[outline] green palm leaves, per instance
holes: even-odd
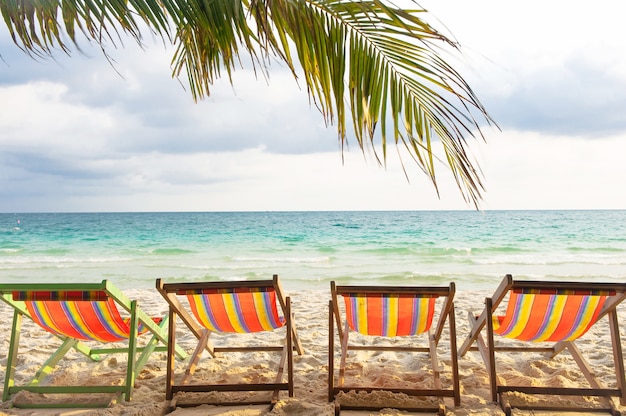
[[[241,53],[249,54],[256,70],[268,71],[273,58],[288,66],[296,77],[301,77],[314,103],[329,124],[336,125],[342,148],[352,131],[361,149],[372,148],[382,164],[386,161],[389,142],[405,148],[437,187],[435,171],[439,156],[450,169],[464,198],[478,206],[483,190],[481,176],[468,156],[466,138],[480,133],[479,122],[494,123],[467,83],[443,58],[444,51],[456,49],[456,44],[427,24],[422,17],[425,11],[396,8],[380,0],[351,1],[337,0],[2,0],[0,9],[15,43],[29,54],[52,54],[57,47],[68,53],[65,37],[76,43],[79,34],[104,46],[109,42],[117,44],[125,33],[141,42],[141,27],[148,26],[151,30],[176,46],[172,62],[173,75],[178,76],[186,72],[194,99],[201,99],[209,95],[211,84],[225,72],[229,77],[240,64]],[[377,132],[380,132],[381,157],[376,152]],[[441,152],[434,151],[440,144]]]

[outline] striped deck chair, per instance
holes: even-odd
[[[437,398],[439,403],[434,407],[403,408],[409,411],[435,411],[445,415],[444,397],[453,398],[455,407],[460,405],[460,390],[459,386],[454,307],[455,284],[451,283],[448,287],[396,287],[374,286],[340,286],[331,281],[331,300],[329,304],[329,356],[328,393],[329,402],[335,401],[335,413],[339,414],[342,409],[378,410],[383,407],[365,404],[355,405],[342,405],[335,397],[341,392],[358,391],[387,391],[415,396],[428,396]],[[413,353],[429,353],[433,379],[433,388],[402,388],[362,385],[366,383],[345,384],[348,353],[353,350],[406,352]],[[440,367],[437,350],[446,323],[448,324],[451,356],[451,371],[449,387],[444,388],[440,375]],[[354,345],[349,342],[349,331],[354,331],[369,337],[406,337],[406,343],[383,346],[374,341],[371,345]],[[335,383],[335,327],[336,323],[341,352],[337,383]],[[427,335],[427,341],[416,345],[417,339],[422,334]],[[343,298],[343,309],[340,305],[339,297]],[[346,315],[343,320],[341,308]]]
[[[108,280],[95,284],[0,284],[0,295],[2,300],[13,308],[14,313],[2,401],[8,401],[13,394],[23,390],[35,393],[56,394],[90,394],[99,393],[114,394],[114,398],[104,403],[81,402],[77,403],[69,400],[62,402],[22,405],[24,407],[96,407],[107,406],[122,396],[127,401],[131,399],[131,392],[136,378],[153,351],[167,351],[166,319],[149,317],[139,309],[135,300],[130,300]],[[122,384],[114,385],[44,385],[45,378],[51,374],[67,352],[73,349],[96,361],[100,361],[104,354],[122,353],[127,355],[127,365]],[[15,381],[22,321],[24,316],[62,341],[60,346],[25,385],[15,385]],[[153,336],[139,347],[138,336],[148,332]],[[179,356],[184,357],[184,352],[178,347]],[[96,348],[102,344],[108,344],[106,348]],[[121,347],[119,343],[127,344]]]
[[[176,383],[173,353],[168,354],[166,400],[170,401],[170,407],[196,405],[199,403],[176,403],[175,394],[179,392],[271,391],[271,396],[266,400],[251,400],[244,403],[267,404],[272,406],[277,402],[280,391],[288,391],[289,398],[294,395],[293,371],[293,350],[302,355],[303,351],[292,317],[290,298],[283,295],[278,276],[274,275],[272,280],[221,282],[165,283],[159,278],[156,283],[157,289],[170,305],[169,334],[171,344],[175,339],[177,317],[181,320],[199,341],[184,375]],[[217,383],[191,384],[192,378],[204,349],[214,358],[216,353],[227,352],[237,352],[272,351],[281,353],[275,381],[271,383],[251,383],[223,384]],[[214,347],[209,338],[212,333],[257,333],[276,330],[284,327],[285,337],[283,345],[259,345],[245,347],[227,346]],[[205,404],[242,404],[242,402],[228,402],[202,399]],[[284,368],[286,363],[288,380],[284,381]],[[278,305],[283,315],[279,313]]]
[[[626,385],[616,306],[626,298],[626,283],[595,283],[532,281],[514,280],[511,275],[506,275],[492,298],[486,298],[484,311],[478,317],[469,312],[470,332],[459,350],[461,357],[471,350],[479,350],[486,365],[489,375],[492,400],[499,403],[506,414],[511,414],[511,405],[505,395],[508,391],[529,394],[560,396],[581,396],[598,397],[608,402],[608,408],[600,409],[615,414],[619,413],[610,397],[619,397],[621,405],[626,404]],[[589,383],[589,387],[561,387],[504,385],[497,375],[496,352],[541,352],[551,359],[566,348]],[[574,342],[581,337],[600,319],[608,317],[616,378],[616,388],[606,388],[595,376],[592,368]],[[523,404],[514,406],[521,409],[556,410],[548,406]],[[519,341],[505,345],[495,344],[494,335]],[[496,315],[496,310],[501,303],[507,307],[504,316]],[[582,409],[559,406],[558,411],[579,411]],[[484,328],[486,332],[487,341],[480,335]],[[502,303],[508,295],[508,304]]]

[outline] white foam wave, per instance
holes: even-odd
[[[473,258],[472,263],[480,265],[499,265],[503,264],[520,265],[553,265],[576,264],[615,265],[626,265],[626,258],[621,255],[601,255],[593,254],[585,255],[579,254],[575,255],[571,254],[558,255],[558,254],[551,253],[546,255],[513,255],[501,256],[479,257]]]
[[[119,257],[115,256],[111,257],[86,257],[82,258],[70,257],[64,257],[44,256],[42,257],[10,257],[6,258],[0,257],[0,265],[40,265],[45,264],[49,265],[74,264],[92,264],[109,263],[126,262],[136,260],[130,257]]]
[[[238,262],[250,262],[273,263],[326,263],[330,261],[330,257],[326,256],[310,257],[241,257],[237,256],[232,258],[232,260]]]
[[[21,248],[1,248],[0,251],[0,253],[14,254],[23,251],[23,249]]]

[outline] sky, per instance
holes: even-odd
[[[438,192],[416,166],[405,160],[407,178],[392,147],[384,168],[367,151],[364,155],[353,140],[342,154],[334,126],[326,126],[320,113],[310,105],[306,92],[282,66],[272,63],[269,79],[256,78],[250,67],[236,71],[232,87],[226,79],[217,81],[209,98],[195,104],[184,82],[171,78],[170,60],[173,52],[157,40],[147,39],[143,50],[127,38],[123,48],[107,51],[115,61],[111,66],[97,48],[86,48],[68,58],[59,52],[53,60],[32,60],[13,44],[5,27],[0,24],[0,212],[203,211],[364,210],[472,210],[477,208],[463,199],[451,175],[440,165],[437,171]],[[485,140],[468,138],[470,151],[482,171],[485,190],[479,209],[626,209],[626,162],[626,27],[621,20],[626,8],[621,2],[602,0],[591,2],[555,0],[517,3],[498,0],[427,0],[419,3],[429,11],[428,22],[460,42],[461,53],[446,57],[468,82],[499,127],[482,126]]]

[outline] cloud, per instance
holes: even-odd
[[[594,137],[609,136],[626,131],[626,56],[624,49],[626,29],[621,20],[626,8],[622,3],[600,3],[592,5],[578,0],[571,2],[529,0],[521,4],[488,0],[475,3],[459,0],[446,2],[428,1],[419,3],[432,12],[433,24],[448,31],[460,42],[463,57],[455,60],[456,66],[469,82],[492,116],[505,131],[511,130],[544,133],[551,136],[568,134]]]
[[[209,98],[195,104],[184,80],[172,79],[169,64],[173,53],[157,41],[148,41],[144,50],[128,41],[123,49],[109,50],[114,66],[104,58],[98,48],[83,46],[84,53],[35,61],[16,48],[0,24],[0,211],[141,211],[395,209],[473,209],[460,196],[453,178],[444,168],[437,171],[440,196],[420,170],[405,156],[408,182],[392,147],[386,168],[379,167],[369,152],[364,156],[353,140],[343,162],[335,128],[325,126],[323,119],[288,70],[273,62],[269,81],[255,76],[250,66],[235,71],[233,87],[226,78],[217,81]],[[485,209],[626,208],[621,182],[626,175],[621,159],[626,152],[626,54],[622,51],[626,32],[621,3],[590,5],[580,2],[530,2],[516,4],[493,0],[475,3],[459,0],[447,2],[429,1],[425,3],[461,42],[463,56],[451,59],[503,130],[485,128],[486,142],[468,140],[485,174]]]
[[[600,137],[622,132],[626,132],[626,80],[622,75],[612,72],[604,63],[580,57],[573,57],[563,62],[556,62],[552,65],[516,74],[509,79],[507,88],[493,94],[485,94],[484,100],[487,107],[503,129],[534,132],[541,132],[553,135],[567,134]]]
[[[489,138],[488,143],[475,142],[474,150],[486,177],[486,189],[484,209],[626,209],[626,198],[621,190],[626,173],[626,166],[621,162],[626,151],[626,140],[623,135],[610,136],[591,140],[587,137],[551,136],[535,133],[509,131],[506,135]]]
[[[68,114],[50,126],[60,127],[61,120],[75,118],[76,129],[89,120],[72,111],[83,107],[114,120],[116,131],[106,131],[107,139],[112,148],[121,152],[159,151],[184,153],[240,150],[262,146],[270,152],[292,154],[326,151],[335,152],[338,148],[336,129],[325,125],[319,111],[310,104],[306,91],[302,90],[289,71],[273,63],[269,81],[255,75],[251,65],[235,71],[233,85],[226,79],[219,79],[212,88],[210,97],[195,104],[184,79],[172,79],[169,64],[172,52],[161,45],[147,45],[144,50],[131,43],[127,48],[108,52],[116,61],[112,64],[105,59],[97,48],[84,47],[88,54],[74,54],[71,58],[60,54],[53,60],[32,60],[4,38],[0,45],[0,50],[9,76],[0,81],[0,87],[5,100],[16,103],[14,112],[26,112],[19,96],[25,90],[37,90],[33,93],[43,95],[38,107],[47,106],[49,114],[61,112]],[[53,89],[55,96],[46,100],[45,93]],[[93,134],[98,129],[84,129]]]
[[[386,169],[379,166],[372,160],[364,160],[360,152],[347,152],[344,164],[339,153],[320,153],[293,155],[273,154],[261,149],[250,149],[245,151],[217,153],[173,154],[138,154],[129,159],[101,160],[93,163],[92,169],[101,173],[101,177],[55,174],[51,171],[21,173],[18,177],[29,179],[25,181],[15,180],[12,186],[0,189],[0,211],[9,212],[32,211],[214,211],[265,210],[345,210],[415,209],[416,205],[423,209],[436,209],[442,206],[459,209],[466,207],[457,192],[447,192],[439,202],[434,189],[417,169],[410,168],[411,183],[407,181],[399,164],[392,159]],[[17,200],[9,198],[28,186]]]

